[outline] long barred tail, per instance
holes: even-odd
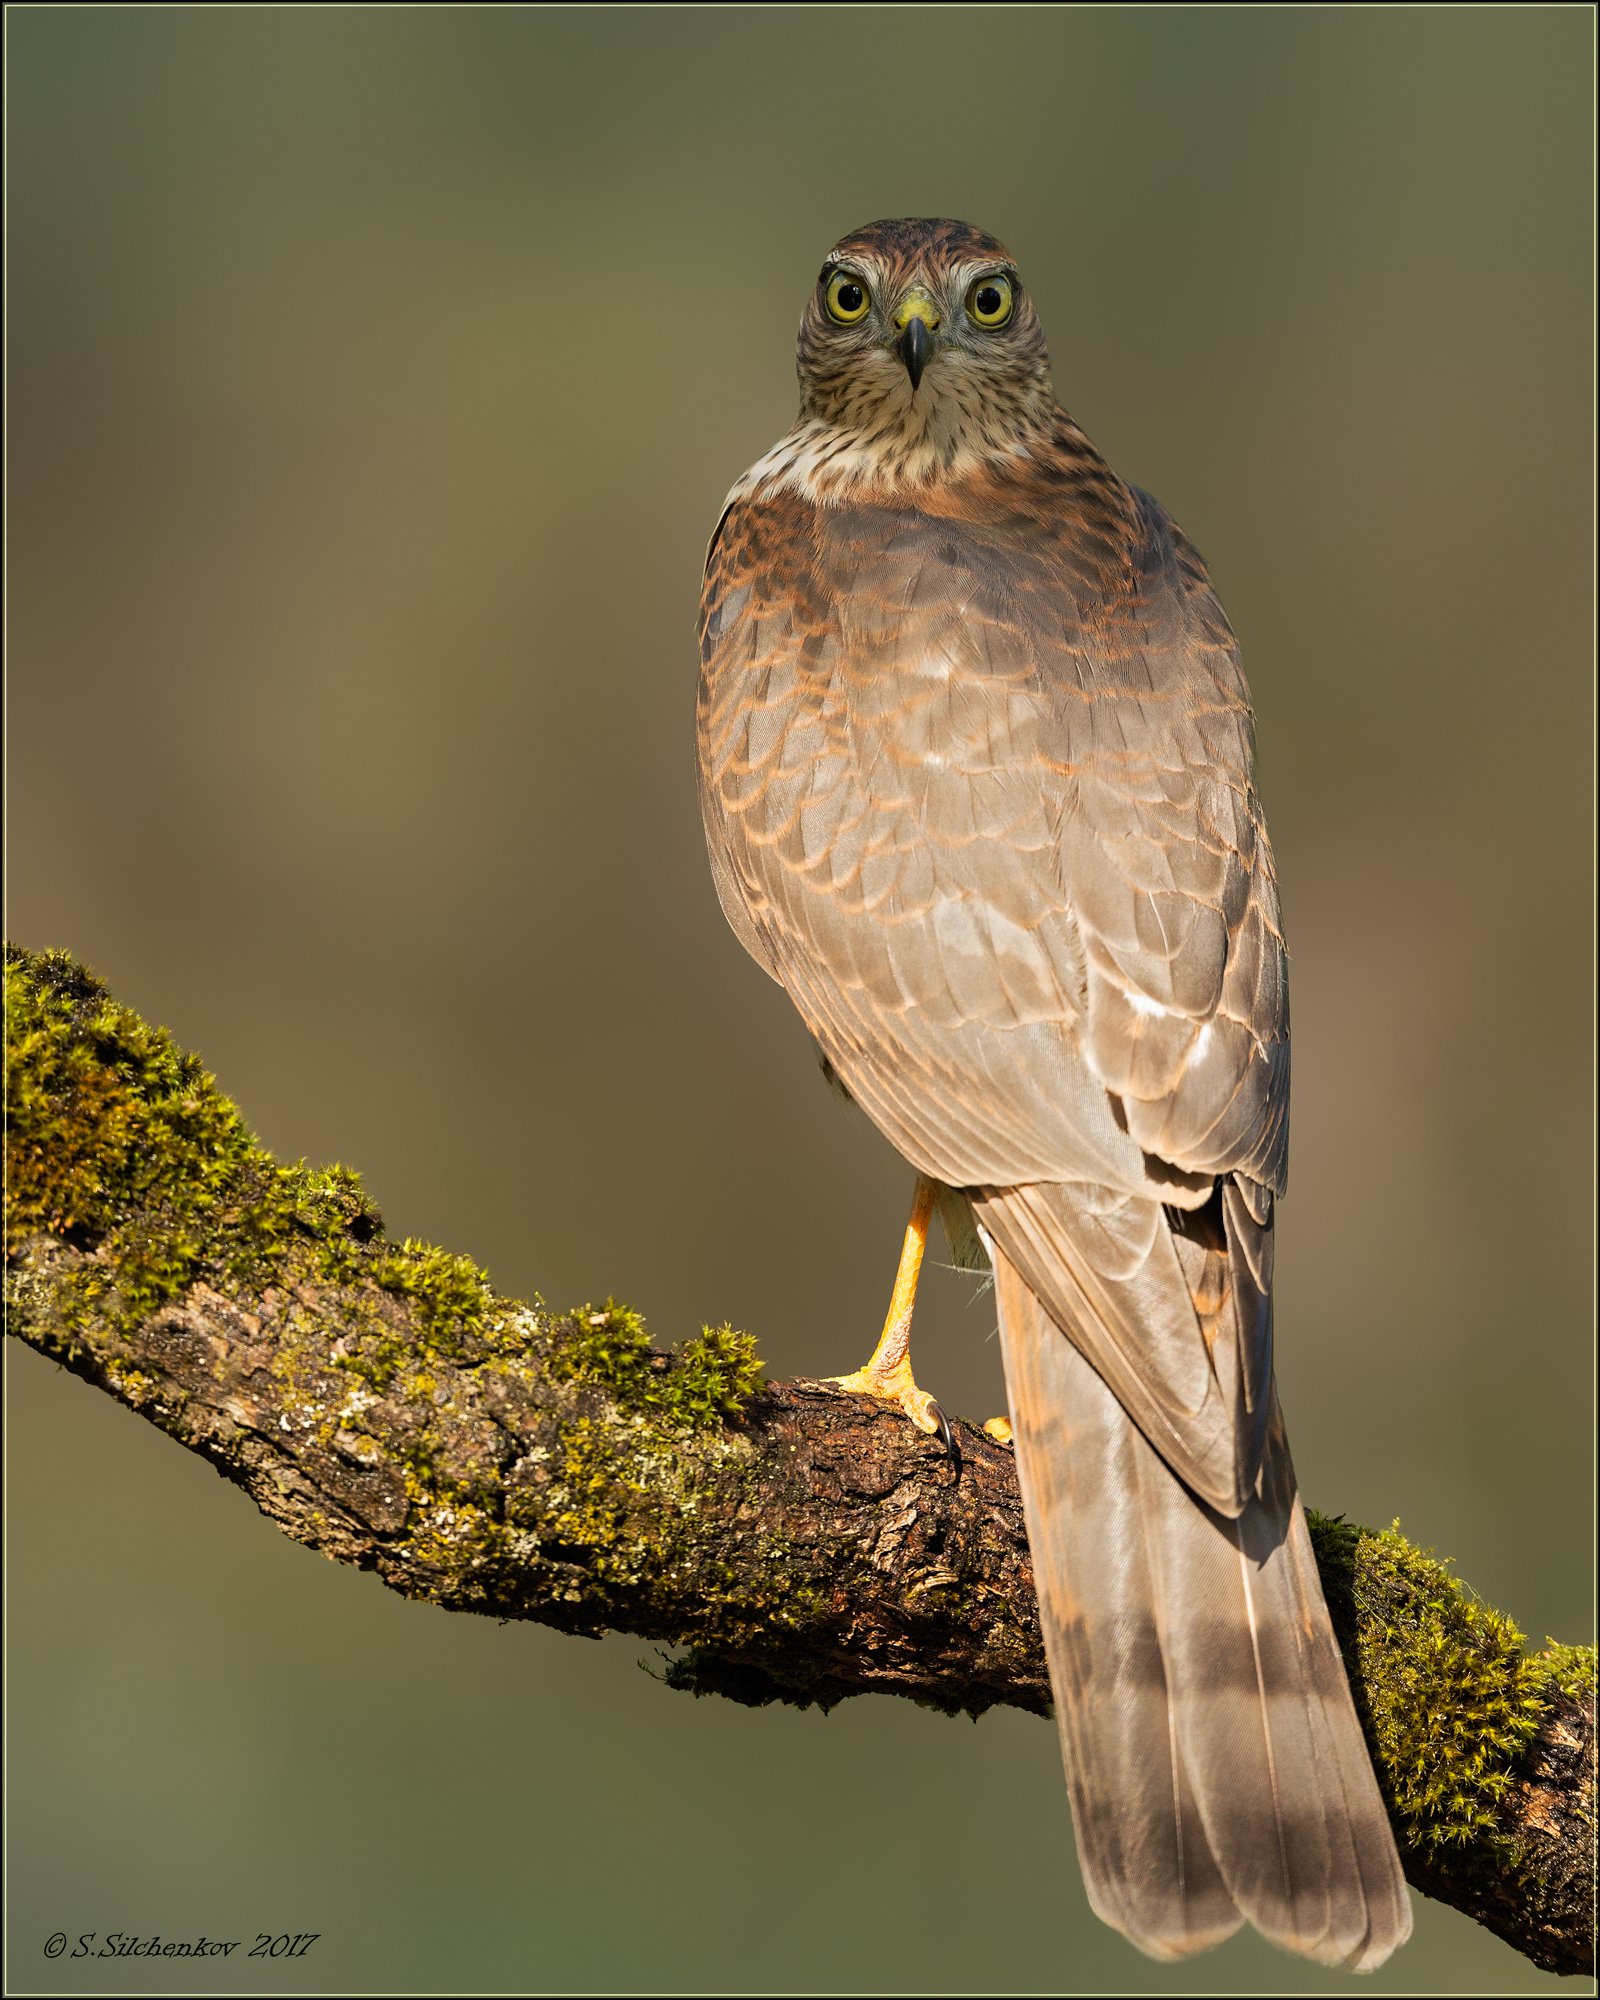
[[[1205,1507],[1172,1473],[1001,1253],[995,1253],[996,1290],[1018,1466],[1082,1869],[1094,1910],[1152,1956],[1172,1959],[1216,1944],[1247,1921],[1279,1944],[1329,1965],[1373,1970],[1410,1934],[1411,1914],[1399,1863],[1324,1602],[1275,1397],[1259,1487],[1236,1521]]]

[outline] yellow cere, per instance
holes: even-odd
[[[1014,309],[1014,291],[1012,281],[1003,273],[993,273],[976,279],[968,291],[966,304],[969,316],[979,325],[990,328],[1002,326],[1009,320]]]
[[[938,304],[931,292],[921,284],[916,284],[906,293],[893,313],[893,325],[902,331],[913,318],[921,319],[931,332],[940,326],[942,319]]]

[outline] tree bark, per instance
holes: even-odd
[[[760,1386],[746,1337],[711,1328],[670,1355],[649,1348],[637,1315],[612,1303],[564,1314],[498,1297],[471,1264],[423,1245],[391,1243],[353,1174],[280,1167],[259,1149],[205,1073],[66,958],[8,952],[9,1091],[7,1289],[9,1331],[123,1402],[218,1467],[294,1539],[448,1609],[535,1620],[577,1634],[619,1629],[685,1649],[667,1671],[673,1686],[748,1702],[832,1703],[855,1693],[892,1692],[953,1713],[1009,1704],[1043,1714],[1050,1698],[1012,1451],[968,1425],[955,1425],[959,1462],[893,1412],[815,1381]],[[1511,1623],[1477,1605],[1436,1562],[1399,1540],[1312,1517],[1324,1584],[1411,1882],[1476,1918],[1547,1970],[1582,1973],[1593,1958],[1594,1668],[1592,1649],[1529,1657]],[[1451,1730],[1439,1737],[1441,1647],[1453,1662]]]

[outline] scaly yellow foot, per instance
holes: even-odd
[[[896,1367],[885,1370],[871,1364],[849,1375],[824,1379],[850,1392],[867,1394],[895,1403],[910,1420],[926,1433],[943,1433],[949,1428],[935,1399],[916,1386],[908,1358],[904,1358]]]
[[[986,1421],[982,1427],[983,1431],[998,1443],[1009,1445],[1014,1443],[1013,1428],[1009,1417],[997,1416]]]
[[[936,1183],[919,1174],[889,1310],[876,1349],[865,1367],[849,1375],[828,1379],[847,1391],[872,1395],[894,1403],[919,1429],[940,1435],[950,1456],[957,1456],[948,1421],[938,1403],[915,1384],[909,1358],[910,1333],[916,1293],[936,1192]]]

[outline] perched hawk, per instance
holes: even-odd
[[[832,1072],[920,1176],[900,1279],[878,1354],[849,1384],[891,1397],[926,1429],[943,1422],[907,1361],[911,1300],[931,1208],[992,1263],[1018,1466],[1082,1866],[1094,1909],[1149,1953],[1171,1958],[1217,1943],[1247,1920],[1276,1942],[1330,1965],[1375,1968],[1411,1928],[1402,1874],[1320,1590],[1272,1380],[1273,1204],[1285,1185],[1289,1065],[1286,963],[1272,861],[1253,778],[1253,721],[1234,639],[1198,555],[1155,500],[1121,481],[1055,401],[1042,329],[1010,255],[993,238],[956,221],[898,220],[853,233],[829,254],[800,326],[798,423],[733,489],[708,554],[701,620],[699,779],[715,887],[735,934],[795,1002]]]

